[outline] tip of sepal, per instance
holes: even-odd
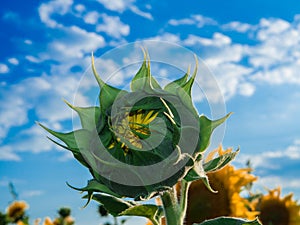
[[[62,99],[64,103],[68,105],[71,109],[75,110],[76,107],[74,106],[65,99],[64,98]]]
[[[100,88],[104,86],[105,84],[106,83],[102,80],[97,72],[96,68],[95,67],[95,61],[93,53],[93,51],[91,57],[92,69],[93,73],[95,78],[96,78],[97,82],[100,87]]]
[[[93,193],[91,192],[92,193],[88,192],[89,193],[81,198],[83,199],[87,199],[87,201],[85,205],[81,207],[82,209],[86,208],[88,204],[89,204],[93,197]]]
[[[195,61],[195,66],[192,76],[190,78],[182,87],[188,94],[191,98],[191,92],[192,86],[196,77],[198,69],[198,59],[196,55],[194,55]],[[188,73],[186,74],[189,74],[189,70]]]

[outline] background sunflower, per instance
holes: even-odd
[[[260,211],[259,218],[263,225],[300,225],[300,207],[297,202],[292,200],[293,194],[289,194],[282,198],[280,198],[281,188],[277,188],[272,190],[269,190],[268,194],[262,196],[256,200],[256,204],[255,206],[256,210]]]
[[[188,201],[188,205],[186,217],[186,224],[190,225],[201,222],[207,219],[215,218],[221,216],[229,216],[246,218],[251,220],[254,219],[257,214],[253,209],[253,207],[249,201],[241,196],[240,193],[245,186],[258,179],[249,173],[251,169],[247,168],[239,169],[235,169],[232,165],[228,165],[220,170],[207,174],[212,188],[218,192],[216,194],[209,191],[201,180],[192,183],[189,190]],[[231,149],[223,150],[221,145],[220,147],[210,153],[206,160],[211,160],[216,152],[221,155],[231,152]]]

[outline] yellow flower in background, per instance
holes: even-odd
[[[257,179],[257,178],[252,175],[249,168],[235,169],[232,165],[228,165],[220,170],[207,174],[211,185],[214,190],[218,191],[218,193],[213,193],[208,190],[201,180],[196,181],[191,183],[188,196],[188,204],[186,218],[186,225],[190,225],[194,223],[198,223],[203,221],[221,216],[229,216],[245,218],[252,220],[256,218],[257,212],[254,212],[253,207],[249,201],[241,196],[240,193],[246,185],[251,183]],[[214,154],[217,152],[221,155],[231,152],[231,149],[223,150],[221,146],[207,156],[207,161],[212,159]]]
[[[45,218],[43,225],[73,225],[75,223],[74,219],[70,216],[68,216],[64,218],[55,218],[53,221],[48,217]]]
[[[198,180],[191,183],[188,194],[188,203],[185,221],[184,225],[190,225],[202,222],[207,219],[212,219],[221,216],[227,216],[240,217],[252,220],[258,215],[258,211],[254,211],[254,206],[246,199],[241,196],[240,193],[245,186],[255,181],[257,178],[250,174],[251,168],[235,169],[232,165],[228,165],[220,170],[207,174],[211,185],[214,190],[218,191],[218,193],[211,193],[201,180]],[[206,162],[212,160],[215,154],[223,155],[232,152],[231,148],[224,150],[221,145],[218,148],[209,153],[206,159]],[[178,195],[180,192],[180,183],[177,183],[176,188]],[[151,220],[145,225],[152,225]],[[166,224],[163,217],[162,225]],[[162,204],[157,201],[158,206]]]
[[[8,206],[7,211],[7,215],[12,221],[16,222],[24,216],[25,212],[25,211],[28,207],[27,203],[23,201],[15,201],[10,205]]]
[[[48,217],[46,217],[44,221],[43,225],[54,225],[54,224],[50,218]]]
[[[23,221],[19,220],[19,222],[18,220],[16,224],[19,225],[26,225]]]
[[[260,211],[259,218],[263,225],[300,225],[300,205],[297,204],[297,202],[292,200],[293,194],[290,194],[280,199],[281,188],[276,188],[278,189],[270,190],[268,194],[261,197],[256,203],[256,210]]]
[[[69,225],[73,225],[75,223],[74,219],[70,216],[66,216],[68,217],[64,218],[64,224]]]

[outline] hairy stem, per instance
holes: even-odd
[[[180,225],[184,224],[181,221],[181,215],[180,208],[178,203],[176,194],[174,188],[172,190],[164,192],[161,196],[161,198],[163,205],[165,214],[166,224],[169,225]]]
[[[183,224],[186,214],[188,199],[188,191],[190,184],[191,183],[184,180],[181,181],[181,182],[180,205],[181,217],[180,215],[181,223],[182,224]]]

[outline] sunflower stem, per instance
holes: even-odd
[[[181,191],[180,195],[181,194],[180,201],[180,205],[181,217],[180,215],[181,223],[183,224],[186,214],[188,199],[188,192],[190,185],[191,182],[188,182],[183,179],[181,182],[181,190],[179,191]]]
[[[178,203],[176,194],[175,189],[174,187],[172,190],[164,192],[161,196],[161,198],[163,205],[165,214],[166,224],[169,225],[183,225],[182,221],[181,220],[181,216],[180,207]]]

